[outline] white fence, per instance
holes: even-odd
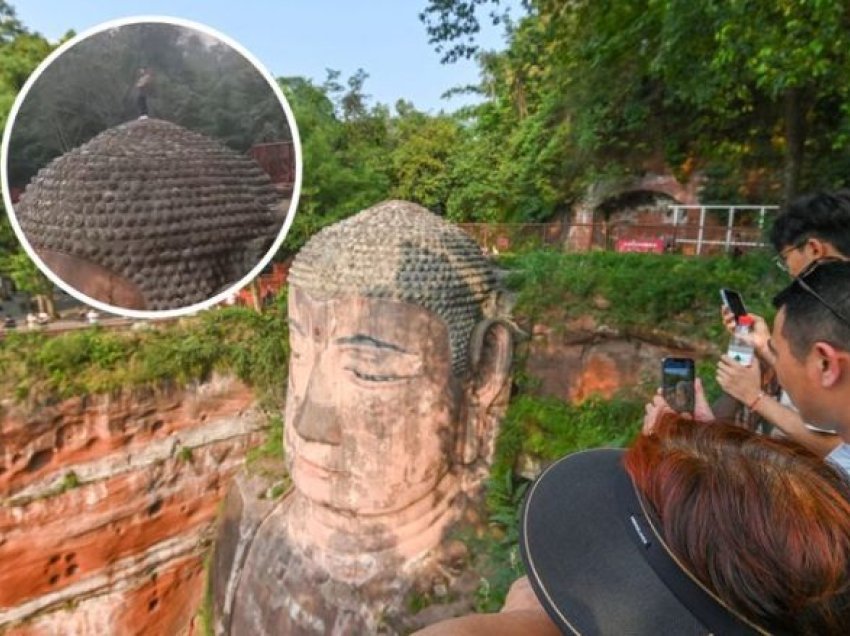
[[[676,243],[696,244],[696,254],[701,254],[703,246],[716,245],[722,245],[727,253],[736,247],[760,247],[766,244],[761,241],[749,241],[737,239],[735,235],[738,230],[734,225],[736,214],[744,212],[757,212],[757,222],[760,236],[764,227],[767,213],[775,213],[779,210],[779,206],[773,205],[670,205],[668,209],[673,212],[673,222],[674,228],[682,227],[679,222],[683,212],[685,214],[692,210],[699,210],[699,221],[697,227],[697,236],[692,238],[676,235]],[[708,212],[717,213],[726,213],[725,234],[723,240],[706,236],[706,216]]]

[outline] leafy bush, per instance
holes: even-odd
[[[0,342],[0,395],[11,395],[20,400],[43,402],[81,395],[113,391],[167,382],[186,383],[207,379],[213,371],[230,372],[255,388],[263,404],[279,403],[283,397],[288,359],[288,330],[283,316],[279,310],[263,314],[242,308],[224,308],[207,311],[196,317],[158,325],[146,331],[108,331],[99,325],[52,336],[28,332],[8,333]]]
[[[568,319],[590,314],[606,325],[627,331],[631,329],[658,329],[669,335],[694,340],[718,341],[726,338],[719,316],[719,288],[728,286],[741,292],[750,311],[772,320],[771,298],[787,281],[764,253],[754,252],[735,259],[726,256],[698,258],[669,254],[621,254],[609,252],[567,253],[552,251],[533,251],[502,258],[501,263],[509,269],[508,285],[519,294],[515,313],[536,322],[551,312]]]
[[[609,400],[594,397],[574,406],[556,399],[519,395],[512,402],[505,417],[496,447],[495,457],[487,489],[488,536],[481,540],[471,540],[478,570],[486,580],[479,588],[476,601],[476,610],[485,612],[498,610],[512,581],[523,574],[518,550],[520,506],[529,482],[516,474],[517,461],[523,454],[546,464],[570,453],[589,448],[608,446],[620,447],[626,445],[636,434],[642,418],[643,402],[637,398],[619,397]]]

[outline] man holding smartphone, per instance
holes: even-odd
[[[835,430],[843,442],[829,454],[829,458],[850,472],[850,362],[850,260],[821,259],[812,263],[773,299],[779,310],[768,346],[772,354],[779,380],[806,421]]]
[[[796,278],[817,262],[825,260],[850,260],[850,190],[833,193],[820,193],[802,196],[791,203],[776,220],[771,231],[771,240],[777,252],[776,261],[779,267]],[[762,390],[762,365],[773,367],[776,363],[775,352],[769,347],[770,329],[762,317],[753,315],[754,322],[753,343],[761,363],[754,361],[752,365],[742,366],[724,355],[718,365],[717,380],[724,391],[790,437],[822,456],[836,459],[835,453],[841,451],[841,442],[833,436],[820,434],[807,427],[803,418],[783,392],[779,397],[770,396]],[[728,331],[734,331],[736,319],[732,311],[724,305],[721,313]],[[845,466],[850,471],[850,455]]]

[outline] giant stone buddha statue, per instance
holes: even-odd
[[[469,508],[477,503],[492,457],[495,434],[508,396],[513,329],[502,319],[496,274],[475,243],[460,230],[416,204],[390,200],[322,230],[299,252],[290,271],[289,314],[291,352],[283,442],[294,489],[273,505],[257,499],[239,478],[227,498],[213,562],[212,589],[217,634],[348,634],[397,633],[386,617],[405,615],[404,599],[417,581],[439,566],[448,537]]]

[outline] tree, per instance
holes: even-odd
[[[394,146],[391,157],[394,183],[391,196],[416,202],[440,214],[445,214],[454,185],[452,177],[452,160],[456,155],[461,133],[459,124],[451,117],[443,115],[433,117],[418,111],[408,102],[400,101],[396,106],[397,117],[393,121]]]
[[[512,99],[518,114],[505,113],[508,120],[548,112],[543,130],[558,131],[569,147],[563,173],[554,176],[562,200],[575,196],[577,186],[607,172],[638,172],[666,165],[683,174],[697,167],[709,173],[732,175],[728,197],[790,198],[800,189],[847,184],[850,159],[845,148],[850,122],[847,96],[850,91],[850,7],[839,0],[820,0],[816,2],[748,0],[693,2],[685,0],[643,0],[638,2],[534,0],[526,5],[528,13],[511,31],[508,50],[498,56],[504,69],[497,75],[496,99]],[[456,44],[455,57],[476,51],[470,41],[479,27],[476,12],[499,5],[495,0],[432,0],[421,17],[439,51]],[[759,174],[757,194],[746,188],[752,174]]]
[[[367,76],[361,69],[344,85],[339,82],[340,73],[329,69],[327,79],[323,85],[317,86],[307,79],[298,77],[284,78],[279,80],[299,124],[304,166],[304,177],[298,211],[283,247],[283,256],[293,253],[314,233],[326,225],[387,198],[391,189],[391,146],[388,109],[381,104],[370,106],[362,88]]]
[[[13,8],[4,1],[0,0],[0,129],[4,128],[10,111],[17,94],[36,67],[51,52],[53,46],[39,34],[28,31],[17,18]],[[6,215],[5,205],[0,205],[0,272],[12,278],[18,287],[24,291],[37,288],[44,311],[52,315],[55,311],[52,304],[52,287],[47,279],[37,269],[20,247]],[[15,162],[14,156],[10,153],[10,164]]]
[[[6,257],[0,266],[11,278],[19,290],[31,294],[35,299],[40,313],[46,313],[52,318],[58,318],[53,297],[54,285],[36,266],[26,253],[21,250]]]
[[[14,9],[3,0],[0,0],[0,130],[4,127],[9,113],[17,93],[40,62],[49,54],[53,47],[48,41],[38,34],[28,31],[17,18]]]

